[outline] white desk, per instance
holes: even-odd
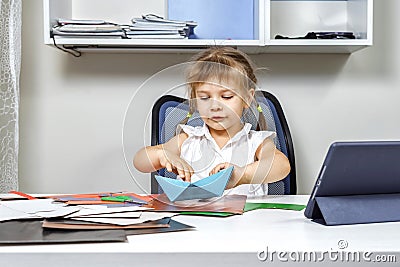
[[[156,264],[166,266],[188,266],[210,264],[225,264],[241,266],[251,264],[257,265],[270,263],[260,261],[257,257],[257,253],[268,248],[268,252],[304,252],[355,251],[379,253],[388,252],[400,253],[400,222],[357,225],[335,226],[325,226],[312,222],[304,217],[303,211],[265,209],[250,211],[240,215],[223,218],[179,215],[173,218],[180,222],[195,226],[197,230],[169,233],[128,236],[128,242],[120,243],[63,244],[55,245],[15,246],[0,246],[0,266],[72,266],[125,266],[129,263],[141,264],[145,266],[149,264]],[[262,199],[250,199],[247,201],[306,204],[309,196],[269,196]],[[338,243],[341,239],[347,242],[347,248],[340,250]],[[274,259],[275,264],[286,264]],[[397,255],[397,262],[400,262],[400,257]]]

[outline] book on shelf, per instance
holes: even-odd
[[[53,31],[53,33],[54,37],[59,38],[126,38],[124,33],[68,33]]]
[[[197,26],[197,22],[187,21],[168,20],[158,16],[150,14],[138,18],[134,18],[131,20],[132,24],[126,25],[121,25],[103,20],[70,19],[58,18],[57,23],[51,30],[52,36],[76,38],[118,38],[141,39],[187,39],[193,32],[193,28]]]
[[[186,35],[182,32],[178,31],[126,31],[126,35],[178,35],[176,34],[185,36]]]
[[[51,29],[53,36],[79,38],[125,38],[125,32],[123,26],[113,23],[102,20],[85,20],[67,19],[59,18],[56,25]]]
[[[68,33],[53,31],[53,35],[56,37],[60,37],[65,38],[65,37],[78,38],[125,38],[125,34],[123,33]]]
[[[192,21],[188,21],[168,20],[156,15],[149,14],[147,15],[143,15],[139,18],[135,18],[131,19],[132,25],[130,25],[127,35],[143,36],[141,37],[145,38],[147,37],[143,35],[152,35],[146,38],[187,38],[193,34],[193,30],[197,25],[197,23]],[[170,31],[178,32],[169,37]],[[140,33],[134,33],[132,32],[142,32]],[[158,32],[156,34],[151,32]],[[161,33],[162,30],[165,33]],[[134,38],[139,38],[138,36]]]
[[[195,27],[197,26],[197,22],[193,21],[171,20],[169,20],[159,16],[151,14],[146,14],[148,15],[143,15],[142,18],[146,20],[151,22],[155,22],[169,24],[180,24],[184,23],[187,26],[191,27]]]
[[[126,38],[139,39],[182,39],[187,38],[187,33],[184,29],[176,28],[177,29],[169,28],[159,28],[155,27],[155,28],[133,28],[126,29]]]
[[[175,35],[180,34],[178,35],[183,35],[182,32],[175,30],[166,30],[168,31],[160,30],[149,30],[151,31],[143,30],[133,30],[125,32],[128,35]]]
[[[132,39],[187,39],[187,37],[179,34],[165,34],[151,35],[147,34],[139,35],[132,35],[126,34],[127,38]]]
[[[57,21],[58,25],[76,24],[83,25],[103,24],[109,24],[111,23],[104,20],[96,19],[97,20],[81,19],[72,19],[58,18]]]
[[[132,24],[137,27],[160,27],[158,28],[167,27],[176,27],[180,28],[187,27],[186,23],[171,23],[155,22],[149,21],[145,19],[139,18],[135,18],[131,19]]]
[[[69,24],[65,24],[67,25],[58,26],[54,27],[60,32],[71,33],[77,32],[86,33],[97,33],[106,32],[104,33],[113,32],[118,32],[123,31],[121,27],[117,25],[105,24],[95,24],[89,25]]]
[[[132,25],[128,25],[126,28],[127,30],[134,31],[181,31],[185,30],[186,27],[163,27],[151,26],[147,26],[143,27],[143,26]]]
[[[145,27],[149,26],[166,27],[186,27],[193,28],[197,26],[197,22],[193,21],[173,20],[164,19],[163,17],[155,15],[149,14],[147,15],[142,15],[142,17],[138,18],[132,18],[131,21],[134,25],[139,26]]]

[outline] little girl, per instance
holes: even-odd
[[[177,173],[182,180],[194,182],[206,177],[230,166],[235,166],[226,190],[233,188],[230,193],[252,195],[264,195],[268,193],[268,183],[276,182],[287,176],[290,170],[289,162],[285,155],[276,148],[273,141],[276,132],[266,131],[266,123],[263,115],[259,114],[257,131],[251,130],[252,125],[248,123],[243,123],[241,118],[245,109],[252,110],[251,107],[256,107],[257,112],[262,112],[261,108],[256,102],[254,95],[257,81],[252,64],[247,55],[233,48],[225,47],[214,47],[200,53],[193,58],[193,63],[188,70],[187,76],[190,99],[190,110],[187,118],[178,127],[180,133],[162,145],[144,147],[136,153],[133,163],[140,172],[150,172],[165,168],[169,171]],[[196,110],[204,121],[204,126],[191,127],[185,123]]]

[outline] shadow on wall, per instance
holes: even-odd
[[[174,65],[189,61],[193,54],[109,54],[83,53],[81,57],[77,58],[61,51],[60,52],[64,58],[62,69],[66,79],[72,78],[87,79],[91,79],[102,78],[106,76],[116,78],[120,77],[125,78],[130,76],[141,77],[141,79],[147,79],[152,75],[164,69]],[[256,73],[260,77],[266,74],[274,76],[274,79],[293,80],[299,81],[303,80],[307,80],[314,77],[329,79],[335,77],[343,68],[349,59],[350,54],[258,54],[254,55],[250,55],[260,69]]]
[[[266,66],[267,70],[260,70],[259,72],[273,73],[274,75],[283,76],[287,78],[304,78],[308,79],[311,77],[322,76],[320,75],[327,76],[333,75],[339,72],[350,58],[351,54],[264,54],[255,58],[256,64],[260,67]]]
[[[139,53],[123,54],[110,54],[88,53],[83,53],[81,57],[77,58],[61,51],[59,52],[64,54],[65,60],[64,69],[64,73],[69,76],[84,78],[86,77],[92,79],[98,77],[108,76],[117,77],[125,77],[133,75],[140,77],[146,77],[173,65],[181,63],[189,60],[192,54],[157,54],[149,53],[143,54]]]
[[[149,53],[143,54],[136,53],[130,54],[112,54],[90,53],[83,53],[81,57],[77,58],[70,55],[64,52],[59,51],[65,59],[63,62],[63,73],[69,78],[73,78],[92,79],[98,77],[110,76],[114,77],[126,77],[132,75],[139,77],[147,77],[173,65],[182,63],[188,61],[194,55],[189,53],[181,54],[153,54]],[[273,74],[276,78],[293,79],[309,79],[310,77],[325,76],[328,78],[340,72],[351,56],[351,54],[252,54],[251,57],[261,69],[258,70],[258,74],[269,73]],[[263,70],[264,66],[267,70]]]

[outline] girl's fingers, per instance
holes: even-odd
[[[190,182],[191,180],[191,175],[189,171],[186,171],[185,174],[185,181]]]
[[[179,163],[178,162],[175,166],[177,170],[178,174],[180,178],[185,179],[185,175],[182,165]]]
[[[186,181],[190,182],[192,174],[193,174],[193,170],[192,169],[189,165],[185,164],[182,165],[184,173],[184,177],[185,181]]]
[[[210,175],[211,175],[215,174],[224,169],[227,169],[229,167],[229,163],[225,162],[226,163],[221,163],[214,167],[210,173]]]
[[[194,172],[193,168],[189,166],[190,168],[190,175],[191,177],[194,173]]]
[[[211,170],[210,175],[212,175],[218,172],[219,172],[219,171],[221,168],[221,164],[219,164]]]
[[[189,181],[190,183],[191,177],[194,173],[194,171],[191,166],[187,164],[184,162],[177,162],[175,163],[167,162],[165,166],[165,167],[167,170],[167,171],[176,173],[177,175],[185,181]]]
[[[172,166],[171,163],[167,162],[165,168],[166,166],[167,171],[172,172],[173,172]]]

